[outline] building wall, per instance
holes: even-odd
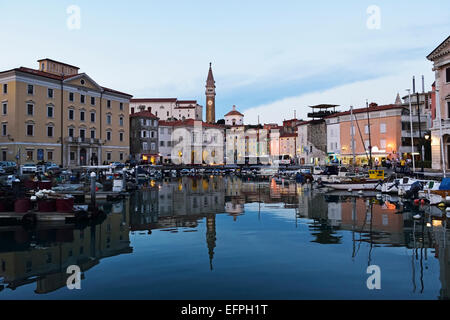
[[[80,137],[79,129],[86,129],[85,136],[90,139],[90,129],[95,130],[97,139],[106,139],[106,131],[111,130],[111,141],[105,141],[104,146],[97,145],[102,160],[106,158],[106,153],[111,151],[111,161],[120,161],[118,154],[122,153],[124,160],[128,157],[129,149],[129,132],[128,107],[129,97],[116,95],[105,91],[102,95],[100,90],[95,91],[91,87],[93,86],[88,77],[84,77],[85,85],[81,85],[80,79],[64,81],[63,110],[61,111],[61,83],[60,81],[14,71],[0,75],[0,83],[2,87],[0,97],[3,103],[8,103],[8,114],[0,116],[1,122],[8,124],[8,136],[0,136],[1,150],[6,151],[7,161],[16,161],[20,164],[38,161],[38,148],[44,151],[43,160],[61,164],[61,127],[64,141],[64,165],[66,165],[70,153],[66,143],[69,136],[69,127],[74,129],[74,137]],[[33,135],[27,135],[27,124],[34,125]],[[47,126],[53,127],[53,137],[47,137]],[[33,105],[33,114],[28,116],[27,109],[28,104]],[[47,113],[47,106],[53,107],[53,116],[49,117]],[[3,83],[8,83],[8,94],[3,94]],[[27,94],[29,84],[34,86],[34,94]],[[74,120],[69,120],[69,110],[74,110]],[[80,111],[85,111],[85,121],[80,121]],[[111,114],[111,125],[106,123],[106,114]],[[74,102],[69,101],[69,92],[74,93]],[[91,122],[90,111],[95,112],[95,121]],[[48,97],[48,89],[53,89],[53,98]],[[80,102],[81,94],[85,95],[85,104]],[[27,159],[27,151],[33,152],[32,158]],[[119,132],[123,132],[123,141],[119,141]],[[95,97],[95,105],[91,105],[91,97]],[[107,100],[111,100],[111,108],[107,108]],[[119,117],[123,117],[123,123],[119,126]],[[118,109],[121,102],[123,103],[123,110]],[[72,152],[78,152],[75,147],[71,147]],[[15,158],[20,150],[20,159]],[[52,158],[48,153],[52,151]],[[63,120],[61,124],[61,112]],[[75,165],[75,161],[70,164]]]
[[[401,143],[402,130],[401,125],[401,109],[395,110],[388,110],[384,112],[370,112],[370,138],[373,149],[372,154],[374,158],[386,157],[390,155],[394,157],[398,154]],[[367,117],[365,113],[359,113],[354,115],[357,120],[353,122],[354,126],[355,153],[357,157],[360,157],[359,161],[367,162],[366,156],[365,145],[366,141],[369,141],[369,135],[366,130],[367,122]],[[350,116],[340,117],[340,133],[341,155],[348,158],[352,157],[351,132],[351,125]],[[382,124],[385,129],[382,133]],[[378,147],[378,153],[376,150]],[[367,149],[367,155],[369,150]]]

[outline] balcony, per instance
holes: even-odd
[[[420,121],[421,125],[422,123],[426,124],[429,116],[426,114],[421,114],[420,117]],[[410,116],[408,115],[402,115],[401,117],[401,121],[404,122],[410,123]],[[418,123],[418,118],[417,114],[413,114],[412,118],[412,122],[414,123]]]
[[[411,133],[410,130],[402,130],[401,135],[401,136],[405,138],[409,138],[411,137]],[[413,130],[413,138],[420,138],[419,131],[417,130]],[[425,133],[425,130],[422,130],[422,138]]]
[[[95,138],[77,137],[67,137],[63,140],[67,143],[70,144],[78,145],[76,144],[89,145],[98,145],[102,144],[102,140],[100,139]]]

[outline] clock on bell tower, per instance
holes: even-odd
[[[206,89],[205,93],[206,97],[206,122],[209,123],[215,123],[215,97],[216,93],[215,91],[216,85],[215,87],[215,82],[212,71],[212,65],[210,62],[210,66],[206,83]]]

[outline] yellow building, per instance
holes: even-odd
[[[127,160],[129,155],[129,104],[131,95],[103,87],[98,84],[85,73],[78,73],[79,68],[49,59],[38,60],[39,70],[22,67],[0,72],[0,123],[0,161],[16,161],[19,165],[28,162],[50,161],[68,167],[73,166],[99,164],[104,162],[123,161]]]

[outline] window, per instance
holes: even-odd
[[[26,129],[27,127],[27,136],[33,136],[34,134],[34,125],[32,124],[27,124]]]
[[[365,134],[368,134],[369,132],[369,126],[367,125],[365,125]]]
[[[169,111],[167,111],[167,116],[169,116]]]
[[[382,139],[380,141],[380,147],[381,149],[385,149],[386,147],[386,140]]]
[[[119,135],[119,139],[122,143],[123,139],[123,132],[120,132]]]
[[[385,123],[381,123],[380,126],[380,133],[386,133],[386,124]]]
[[[6,150],[2,150],[2,161],[6,161],[7,157],[7,152]],[[4,272],[5,270],[4,266],[3,268],[2,268]]]
[[[47,117],[52,118],[53,118],[54,114],[54,110],[53,106],[49,106],[51,105],[47,106]]]
[[[119,125],[122,126],[123,126],[123,117],[119,117]]]
[[[111,115],[107,115],[106,120],[107,120],[107,124],[110,125],[111,125]]]
[[[95,139],[96,133],[97,132],[93,129],[91,129],[90,134],[91,139]]]
[[[48,98],[52,98],[51,99],[54,97],[54,93],[53,89],[48,88],[47,92],[48,90]]]
[[[48,151],[47,154],[47,159],[48,161],[52,161],[53,159],[53,151]]]
[[[151,131],[151,138],[154,138],[155,136],[155,132],[153,131]]]
[[[2,115],[6,115],[7,113],[7,103],[2,103]]]
[[[95,97],[91,97],[91,105],[95,105]]]
[[[148,146],[147,142],[143,142],[142,145],[142,149],[144,150],[148,150]]]
[[[146,138],[146,131],[144,130],[142,131],[141,132],[141,136],[142,138]]]
[[[450,118],[450,102],[447,102],[447,118]],[[414,125],[413,128],[415,127]]]
[[[160,141],[160,146],[163,147],[164,147],[164,141]]]
[[[49,137],[53,137],[53,126],[48,126],[47,129],[47,136]]]
[[[155,150],[155,146],[156,147],[155,143],[151,143],[151,150]]]
[[[80,138],[84,139],[85,138],[85,134],[86,130],[85,129],[81,129],[80,128],[79,133]]]
[[[80,121],[85,121],[85,112],[84,111],[80,111]]]
[[[33,116],[34,114],[34,105],[32,104],[27,104],[27,115],[29,116]]]
[[[80,95],[80,101],[83,105],[85,102],[85,95]]]
[[[123,161],[123,153],[119,153],[119,160],[122,161]]]
[[[69,111],[68,116],[69,120],[74,120],[74,111],[73,109],[69,109]]]
[[[95,112],[91,112],[90,114],[90,118],[91,122],[95,122]]]
[[[111,141],[111,131],[107,131],[107,140],[110,141]]]
[[[107,156],[107,160],[110,161],[112,157],[111,156],[111,152],[107,152],[106,154]]]
[[[119,106],[119,108],[122,112],[123,108],[123,103],[121,102]]]
[[[2,136],[6,136],[7,134],[7,125],[6,123],[2,123]]]
[[[107,108],[111,108],[111,100],[107,100]]]
[[[74,129],[73,128],[69,128],[68,131],[68,135],[69,137],[73,137],[74,135]]]
[[[73,152],[70,152],[70,160],[73,161],[75,160],[75,152],[71,151]]]
[[[75,93],[71,92],[69,94],[69,101],[72,102],[74,101],[74,94]]]
[[[450,83],[450,67],[446,68],[446,82],[449,83]]]
[[[33,95],[34,93],[34,86],[32,85],[28,85],[27,88],[27,92],[29,95]]]
[[[33,151],[31,150],[27,150],[26,153],[26,160],[28,161],[32,161],[33,159]]]
[[[7,84],[3,84],[3,94],[7,94],[8,90],[8,85]]]

